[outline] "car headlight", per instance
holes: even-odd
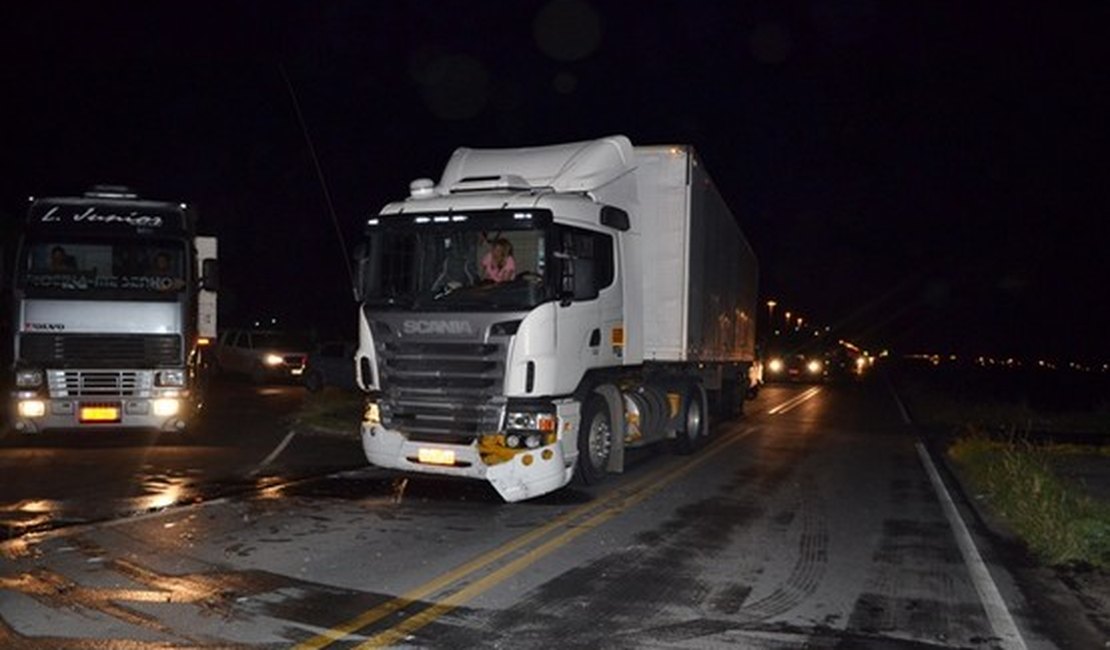
[[[784,363],[781,359],[777,358],[772,358],[769,362],[767,366],[769,371],[773,373],[778,373],[783,371],[784,367]]]
[[[277,366],[283,363],[283,358],[276,354],[271,353],[265,355],[263,360],[266,365],[273,366]]]
[[[806,365],[807,370],[812,374],[817,374],[821,372],[823,368],[823,365],[821,361],[815,359],[813,360],[809,360]]]
[[[16,386],[19,388],[35,388],[41,386],[43,382],[43,372],[39,369],[20,369],[16,371]]]
[[[166,387],[183,387],[185,384],[185,371],[182,369],[160,370],[156,375],[156,385]]]

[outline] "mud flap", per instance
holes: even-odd
[[[611,473],[623,473],[624,464],[625,439],[627,432],[627,424],[625,419],[623,399],[618,388],[611,384],[604,384],[595,388],[595,392],[603,396],[608,404],[610,413],[610,424],[612,428],[613,438],[610,453],[606,470]]]

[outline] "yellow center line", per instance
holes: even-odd
[[[705,453],[671,471],[642,491],[619,498],[608,499],[605,508],[579,524],[533,549],[516,559],[392,627],[356,646],[359,650],[392,646],[414,632],[430,624],[444,615],[521,571],[580,536],[597,528],[609,520],[638,504],[715,456]],[[750,429],[715,447],[717,452],[736,443],[754,431]]]
[[[432,594],[436,593],[530,544],[572,521],[596,510],[606,508],[611,504],[638,490],[644,485],[652,482],[659,471],[647,475],[619,489],[603,499],[578,506],[558,516],[549,522],[513,540],[399,596],[377,605],[354,618],[331,628],[293,647],[297,650],[318,650],[343,639],[353,632],[377,622]],[[725,444],[725,439],[718,439],[720,443]],[[716,446],[711,444],[707,451]]]
[[[768,410],[768,414],[773,415],[785,413],[802,403],[815,396],[821,391],[820,387],[812,387],[804,392],[791,398],[780,404]]]

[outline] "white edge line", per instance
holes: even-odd
[[[924,445],[919,440],[915,445],[952,530],[994,634],[1001,639],[1007,649],[1025,650],[1027,646],[1004,600],[985,563],[982,559],[968,530]]]

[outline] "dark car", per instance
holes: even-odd
[[[335,387],[346,390],[357,390],[355,376],[354,355],[357,345],[351,342],[339,341],[330,341],[322,343],[309,355],[304,377],[304,383],[307,389],[313,392],[319,391],[326,387]]]

